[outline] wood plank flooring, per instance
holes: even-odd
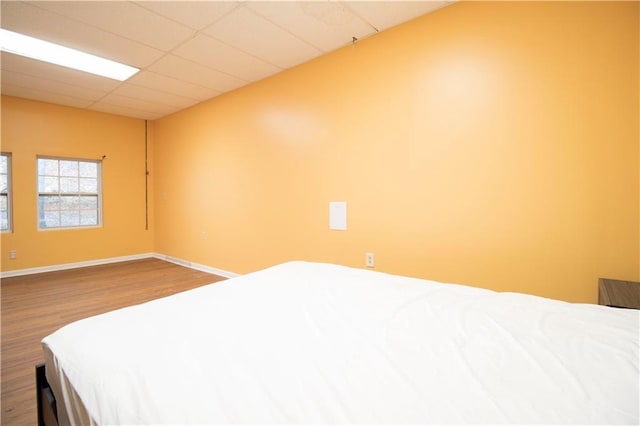
[[[0,424],[5,425],[36,425],[35,365],[44,362],[40,341],[47,335],[70,322],[123,307],[141,303],[225,279],[218,276],[194,270],[157,259],[145,259],[133,261],[2,279],[1,284],[1,411]]]

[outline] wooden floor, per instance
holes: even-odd
[[[1,412],[0,425],[36,425],[35,365],[44,362],[40,340],[64,325],[79,319],[162,297],[223,279],[223,278],[156,259],[145,259],[134,261],[2,279],[1,284]]]

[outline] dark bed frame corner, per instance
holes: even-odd
[[[37,421],[38,426],[58,426],[57,409],[55,398],[46,377],[44,364],[37,364],[35,368],[36,378],[37,406]]]

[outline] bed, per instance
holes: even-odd
[[[573,304],[515,293],[503,293],[466,286],[436,282],[335,265],[296,261],[69,324],[43,339],[47,379],[56,398],[59,424],[332,424],[341,423],[392,424],[639,424],[639,345],[640,311],[585,304]]]

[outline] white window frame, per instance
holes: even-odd
[[[36,167],[37,204],[38,224],[38,230],[43,231],[73,229],[78,229],[97,228],[102,227],[103,220],[102,189],[102,161],[91,159],[63,157],[43,156],[37,156]],[[84,224],[80,223],[76,225],[63,225],[61,217],[58,226],[46,226],[45,219],[45,212],[44,207],[41,201],[44,196],[54,196],[65,197],[80,197],[85,196],[96,197],[97,206],[96,210],[96,223],[88,224]],[[60,162],[78,162],[80,169],[80,163],[92,163],[97,165],[97,192],[83,192],[79,189],[73,192],[61,191],[59,186],[57,191],[41,191],[40,183],[42,178],[46,177],[62,179],[63,178],[73,178],[73,176],[67,176],[61,175],[60,166]],[[58,161],[58,170],[56,175],[40,175],[40,160],[51,160]],[[63,211],[75,212],[77,209],[65,209],[61,206],[59,210],[48,210],[51,211],[58,211],[61,216]],[[78,203],[77,210],[80,218],[82,209],[81,203]],[[81,178],[78,171],[78,181]]]
[[[7,186],[5,191],[3,191],[3,188],[0,188],[0,196],[6,197],[7,201],[7,228],[0,228],[1,233],[9,233],[13,232],[12,207],[12,158],[11,153],[4,152],[0,152],[0,156],[7,158],[7,169],[6,173],[7,179]]]

